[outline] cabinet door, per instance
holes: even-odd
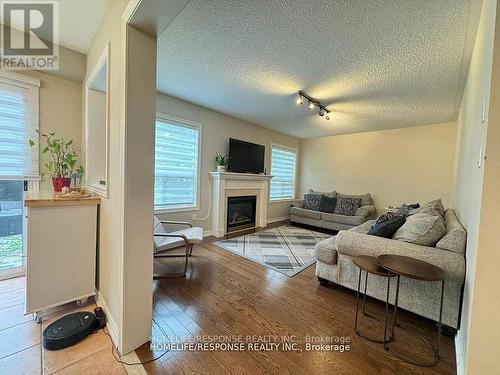
[[[27,238],[27,266],[26,313],[31,313],[72,301],[95,293],[96,239],[97,207],[93,205],[78,205],[74,206],[34,207],[28,209]]]

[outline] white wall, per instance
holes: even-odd
[[[206,216],[209,206],[209,192],[207,179],[208,173],[216,169],[214,159],[216,153],[227,153],[227,146],[229,137],[240,139],[266,146],[265,166],[269,174],[271,169],[271,143],[275,143],[298,149],[298,164],[300,164],[300,140],[296,138],[232,117],[208,109],[194,104],[159,93],[157,97],[157,112],[202,124],[201,161],[201,172],[200,207],[199,211],[183,212],[159,215],[165,218],[188,221],[201,226],[206,230],[211,230],[211,216],[206,220],[193,220],[193,214],[202,217]],[[268,220],[286,217],[289,213],[290,202],[282,203],[268,203]],[[301,178],[298,170],[297,181]]]
[[[480,149],[485,147],[487,124],[481,124],[483,101],[489,102],[491,82],[492,52],[494,24],[495,20],[495,6],[492,1],[485,0],[476,39],[458,121],[459,127],[459,135],[457,145],[457,162],[454,187],[454,206],[460,220],[468,232],[466,256],[467,271],[465,283],[461,321],[461,325],[457,338],[457,359],[459,373],[465,373],[469,340],[472,302],[480,221],[480,216],[483,180],[483,168],[477,168]]]
[[[445,206],[451,206],[451,198],[457,123],[446,123],[414,127],[326,137],[311,139],[302,141],[301,195],[311,189],[322,191],[336,191],[351,194],[371,193],[378,212],[382,213],[388,205],[396,206],[404,203],[425,202],[441,197]]]

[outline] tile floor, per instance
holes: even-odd
[[[74,304],[69,304],[50,311],[44,318],[42,324],[35,323],[31,315],[24,315],[24,304],[25,282],[24,277],[0,281],[0,374],[4,375],[17,374],[87,374],[127,374],[124,366],[116,361],[111,351],[111,340],[104,332],[100,331],[89,336],[77,345],[58,351],[49,351],[42,348],[41,343],[41,333],[52,322],[65,314],[81,310],[92,311],[96,306],[92,302],[83,307],[79,307]]]

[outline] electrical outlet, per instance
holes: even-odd
[[[192,217],[193,220],[196,220],[196,214],[193,214]]]

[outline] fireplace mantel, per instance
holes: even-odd
[[[267,224],[267,211],[269,188],[269,182],[273,176],[268,175],[244,173],[222,172],[211,172],[213,189],[212,198],[212,231],[213,235],[220,238],[226,234],[227,206],[227,201],[228,197],[245,196],[256,196],[257,203],[256,206],[256,227],[265,227]]]

